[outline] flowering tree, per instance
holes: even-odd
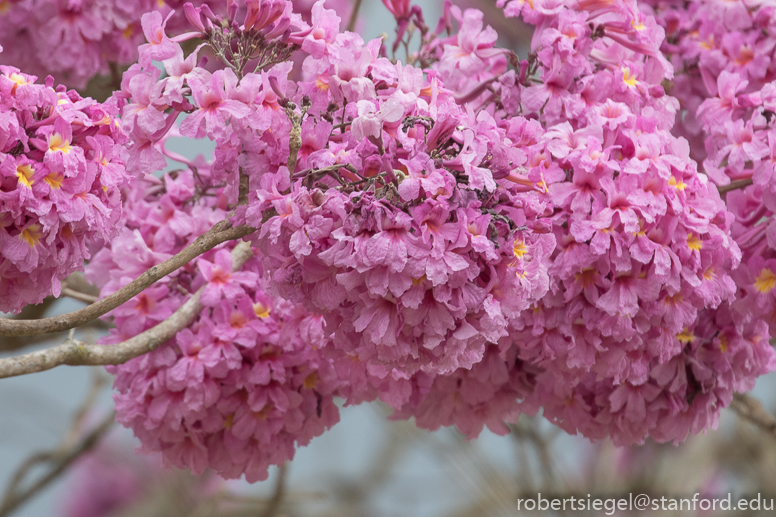
[[[528,56],[497,46],[497,32],[484,24],[482,12],[445,3],[444,16],[432,29],[419,8],[403,0],[382,0],[396,21],[396,39],[365,41],[352,31],[358,10],[319,1],[304,8],[286,0],[233,1],[221,12],[209,2],[181,6],[99,1],[42,2],[61,17],[28,16],[32,2],[0,2],[0,16],[28,21],[0,31],[4,59],[82,87],[98,73],[113,73],[114,92],[101,103],[10,66],[0,66],[0,309],[13,312],[62,293],[89,300],[71,274],[82,269],[100,298],[74,313],[39,319],[0,318],[0,336],[26,336],[70,330],[103,317],[114,325],[96,345],[68,338],[62,345],[0,360],[0,377],[28,374],[63,365],[106,365],[115,378],[117,419],[169,464],[256,482],[338,421],[337,399],[349,405],[379,399],[424,429],[454,426],[471,439],[486,427],[503,435],[520,414],[541,414],[564,430],[625,445],[652,440],[676,443],[716,425],[721,409],[776,365],[769,339],[776,323],[776,196],[771,179],[776,161],[776,73],[771,62],[776,34],[775,7],[766,2],[591,0],[498,0],[505,16],[535,27]],[[166,147],[170,136],[215,142],[213,157],[185,158]],[[74,61],[56,60],[45,50],[73,44]],[[181,167],[162,175],[168,159]]]

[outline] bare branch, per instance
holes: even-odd
[[[724,194],[728,192],[733,190],[742,189],[753,184],[753,179],[743,179],[741,180],[736,180],[727,185],[719,186],[717,187],[719,194]]]
[[[6,517],[64,473],[71,464],[83,454],[94,447],[115,421],[115,412],[110,412],[99,425],[70,449],[47,452],[38,454],[25,461],[14,477],[14,481],[0,502],[0,517]],[[42,462],[51,462],[51,469],[25,489],[20,490],[19,486],[31,467]]]
[[[249,189],[249,178],[243,171],[242,167],[240,167],[239,170],[238,201],[238,205],[248,205]]]
[[[764,409],[760,401],[746,394],[734,394],[733,400],[729,407],[742,418],[762,429],[767,433],[776,438],[776,418]]]
[[[210,230],[196,239],[193,243],[180,252],[163,263],[153,266],[133,281],[114,293],[80,310],[58,316],[36,320],[21,320],[0,318],[0,336],[24,336],[65,331],[87,323],[105,314],[126,302],[157,281],[183,266],[198,256],[226,241],[239,239],[257,230],[246,226],[232,227],[227,219],[217,224]]]
[[[63,287],[67,287],[82,293],[95,296],[99,296],[100,291],[97,287],[86,280],[83,272],[77,271],[68,276],[62,283]]]
[[[4,337],[0,336],[0,352],[9,352],[49,342],[57,341],[67,338],[67,332],[59,332],[57,333],[36,335],[34,336],[8,337]],[[108,322],[97,319],[83,325],[78,328],[79,331],[86,330],[106,330],[113,327]]]
[[[72,289],[66,287],[62,287],[61,294],[66,297],[89,304],[96,303],[99,299],[99,297],[95,296]]]
[[[71,338],[61,345],[19,356],[0,359],[0,379],[48,370],[61,365],[101,365],[122,364],[135,357],[148,353],[173,337],[176,333],[190,324],[201,310],[200,296],[202,287],[166,320],[128,340],[114,345],[90,345]],[[246,242],[241,242],[232,251],[233,266],[235,270],[241,268],[253,254],[250,245]]]

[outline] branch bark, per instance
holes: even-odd
[[[741,180],[736,180],[727,185],[719,186],[717,187],[720,194],[724,194],[728,192],[733,190],[742,189],[753,184],[753,179],[743,179]]]
[[[114,345],[89,345],[71,338],[58,346],[14,357],[0,359],[0,378],[10,377],[45,371],[61,365],[110,365],[121,364],[153,350],[173,337],[176,333],[190,324],[203,307],[200,301],[202,287],[166,320],[128,340]],[[233,266],[234,270],[241,268],[253,254],[250,245],[246,242],[241,242],[232,251]]]
[[[729,407],[742,418],[757,426],[776,439],[776,417],[765,410],[759,400],[746,394],[735,394],[732,402]]]
[[[226,241],[237,239],[253,233],[257,229],[246,226],[232,227],[230,222],[225,220],[217,224],[210,230],[196,239],[193,243],[180,252],[163,263],[153,266],[133,281],[114,293],[80,310],[58,316],[36,320],[23,320],[0,318],[0,336],[25,336],[65,331],[87,323],[107,313],[126,302],[157,281],[183,266],[198,256]]]

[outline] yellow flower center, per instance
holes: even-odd
[[[684,328],[682,332],[678,334],[677,333],[677,338],[681,343],[688,344],[692,342],[695,338],[694,334],[686,328]]]
[[[623,80],[627,85],[631,87],[635,87],[637,82],[635,75],[631,75],[631,71],[630,71],[629,67],[622,67],[623,76]]]
[[[315,83],[317,89],[324,92],[329,90],[329,84],[321,79],[319,75],[319,77]]]
[[[513,252],[516,258],[521,258],[528,252],[528,248],[523,241],[516,241],[513,248]]]
[[[318,382],[318,376],[317,372],[314,372],[307,376],[303,382],[303,388],[310,389],[314,388]]]
[[[12,73],[8,78],[18,86],[22,86],[28,84],[29,84],[26,80],[22,75],[16,73]],[[2,6],[1,2],[0,6]]]
[[[30,165],[25,164],[17,166],[16,171],[16,175],[18,178],[18,182],[22,184],[29,189],[34,182],[33,177],[34,171]]]
[[[33,248],[39,241],[42,234],[40,225],[36,224],[32,224],[22,231],[20,235],[21,239],[28,243]]]
[[[687,186],[681,179],[677,180],[676,178],[672,176],[669,180],[668,184],[671,186],[675,187],[676,189],[681,191],[685,190]]]
[[[588,287],[594,285],[596,276],[596,268],[586,268],[580,272],[576,273],[575,280],[580,283],[583,288]]]
[[[254,313],[255,311],[256,316],[263,319],[269,316],[271,312],[271,308],[266,306],[259,302],[253,305]]]
[[[702,242],[698,236],[696,236],[692,233],[689,233],[687,239],[687,243],[689,248],[694,251],[700,251],[702,248]]]
[[[53,172],[44,177],[44,181],[53,189],[58,189],[62,186],[64,179],[63,175],[61,173]]]
[[[63,137],[57,133],[51,135],[49,142],[49,150],[53,152],[60,151],[67,154],[73,149],[70,145],[70,141],[63,139]]]
[[[771,291],[776,285],[776,275],[768,268],[763,268],[760,274],[755,281],[754,286],[759,293],[766,293]]]

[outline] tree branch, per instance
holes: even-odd
[[[743,179],[741,180],[736,180],[727,185],[719,186],[717,188],[719,193],[724,194],[728,192],[733,190],[742,189],[753,184],[753,179]]]
[[[742,418],[757,426],[776,439],[776,417],[765,410],[759,400],[746,394],[734,394],[734,398],[729,407]]]
[[[0,359],[0,379],[48,370],[61,365],[109,365],[122,364],[135,357],[148,353],[173,337],[176,333],[190,324],[201,310],[200,296],[203,286],[166,320],[128,340],[114,345],[89,345],[72,338],[57,346],[19,356]],[[233,267],[235,271],[240,268],[254,255],[248,242],[241,242],[232,251]]]
[[[37,345],[43,343],[61,340],[67,337],[66,332],[62,332],[30,336],[12,337],[4,337],[0,336],[0,353],[9,352]],[[112,328],[112,325],[105,321],[99,319],[95,319],[79,327],[79,330],[91,329],[94,330],[106,330]]]
[[[153,266],[136,279],[114,293],[80,310],[58,316],[36,320],[18,320],[0,317],[0,336],[24,336],[65,331],[87,323],[107,313],[126,302],[157,281],[183,266],[198,256],[226,241],[237,239],[253,233],[257,229],[246,226],[232,227],[227,219],[217,224],[210,230],[196,239],[193,243],[180,252],[163,263]]]
[[[89,304],[93,304],[99,301],[99,297],[91,295],[63,286],[61,291],[61,295],[69,298]]]
[[[0,504],[0,517],[6,517],[64,473],[71,464],[83,454],[94,447],[115,421],[115,412],[111,411],[102,421],[99,425],[69,450],[48,452],[37,454],[29,459],[22,465],[14,478],[14,482],[9,488]],[[52,462],[50,470],[24,490],[19,490],[19,485],[31,467],[41,462]]]

